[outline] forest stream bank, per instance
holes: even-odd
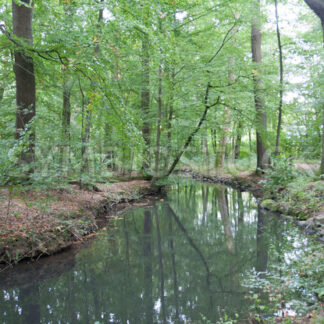
[[[189,176],[196,180],[206,182],[223,184],[242,191],[249,191],[257,198],[262,208],[273,212],[281,214],[289,218],[293,219],[296,224],[304,229],[307,234],[314,234],[318,237],[320,241],[324,242],[324,180],[314,182],[310,181],[304,184],[302,188],[297,188],[296,192],[292,193],[280,186],[277,193],[269,193],[265,183],[265,176],[257,176],[255,172],[240,172],[235,175],[229,173],[215,174],[210,174],[202,172],[190,170],[181,170],[178,174]]]
[[[23,187],[11,188],[6,187],[0,188],[0,264],[6,264],[17,263],[26,259],[34,259],[42,256],[51,255],[70,247],[73,243],[81,241],[104,225],[111,215],[132,205],[145,202],[143,198],[158,194],[159,188],[144,180],[133,180],[111,184],[96,184],[94,190],[82,189],[76,183],[62,188],[48,189],[24,189]]]
[[[138,203],[143,203],[143,197],[155,195],[159,192],[160,187],[155,186],[146,180],[125,180],[111,184],[96,184],[93,189],[81,189],[79,184],[72,184],[62,188],[48,189],[24,189],[23,187],[11,188],[4,187],[0,189],[0,210],[1,215],[0,232],[0,263],[4,264],[17,263],[25,259],[34,259],[42,256],[51,255],[70,247],[73,243],[82,241],[86,237],[90,235],[100,228],[112,214]],[[280,195],[270,199],[264,184],[264,178],[248,172],[241,172],[236,175],[230,174],[210,174],[189,170],[182,170],[177,173],[182,176],[189,176],[198,181],[223,184],[242,191],[250,191],[259,201],[262,208],[285,215],[294,219],[297,225],[301,226],[309,234],[316,234],[324,243],[324,208],[323,197],[314,201],[314,197],[306,194],[300,201],[292,199],[288,202],[283,199],[285,191],[281,191]],[[306,187],[306,192],[316,192],[316,183],[310,182]],[[324,181],[320,181],[322,186]]]

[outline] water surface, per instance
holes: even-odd
[[[244,193],[221,186],[189,181],[173,185],[166,198],[153,202],[146,207],[136,207],[122,214],[113,224],[102,231],[89,247],[80,250],[77,254],[70,252],[58,258],[49,258],[40,265],[30,265],[0,274],[0,323],[208,323],[215,323],[226,317],[245,319],[256,303],[250,295],[259,290],[246,285],[248,273],[273,271],[297,258],[301,250],[307,249],[310,241],[293,226],[259,209],[255,200],[249,193]],[[263,302],[267,303],[270,297],[260,294]]]

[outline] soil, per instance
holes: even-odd
[[[143,180],[134,180],[125,182],[110,184],[95,184],[95,190],[86,190],[75,184],[69,186],[65,188],[53,189],[37,189],[10,188],[6,187],[0,188],[0,263],[7,264],[16,263],[26,259],[34,259],[44,255],[51,255],[67,248],[76,242],[82,240],[88,235],[96,231],[106,220],[119,210],[123,209],[147,196],[157,194],[160,188],[153,186],[150,182]]]

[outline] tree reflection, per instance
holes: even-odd
[[[257,229],[256,250],[256,265],[255,267],[257,272],[264,272],[267,270],[268,260],[268,242],[266,232],[267,221],[268,215],[266,215],[265,211],[258,206],[257,223]]]
[[[143,253],[144,275],[144,293],[143,300],[145,312],[145,322],[149,324],[149,323],[153,323],[153,302],[152,289],[153,285],[152,276],[152,218],[150,210],[145,210],[144,215],[145,215],[144,219],[143,242]]]
[[[113,226],[99,234],[96,240],[88,248],[82,249],[76,257],[67,258],[61,263],[51,263],[53,259],[49,259],[49,265],[38,273],[23,270],[6,276],[0,275],[2,294],[0,298],[0,323],[88,323],[186,323],[198,323],[202,321],[202,315],[214,324],[224,315],[233,316],[237,313],[243,318],[249,311],[250,302],[243,297],[248,290],[242,286],[244,275],[253,269],[264,272],[274,263],[284,263],[286,259],[277,257],[294,248],[291,241],[280,244],[288,230],[275,217],[271,224],[267,220],[270,216],[260,209],[255,210],[255,200],[247,194],[243,194],[224,187],[188,182],[187,189],[181,185],[170,191],[167,201],[159,202],[143,208],[134,208],[125,213],[120,221],[115,220]],[[270,240],[281,241],[270,245]],[[274,246],[280,246],[280,250],[275,250]]]
[[[40,301],[39,286],[38,284],[34,284],[29,286],[23,287],[19,289],[19,297],[18,299],[20,303],[22,311],[21,313],[22,317],[22,322],[25,323],[36,324],[40,323]]]
[[[229,213],[227,195],[227,191],[225,188],[221,188],[219,191],[218,197],[219,207],[224,228],[225,238],[226,244],[229,252],[233,254],[235,254],[235,248],[233,236],[231,226],[230,216]]]
[[[160,287],[161,301],[162,313],[163,323],[166,323],[166,314],[165,305],[164,286],[164,276],[163,263],[163,259],[161,241],[161,235],[159,221],[159,217],[156,206],[154,206],[154,211],[156,223],[157,239],[158,254],[160,275]]]

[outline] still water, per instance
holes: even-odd
[[[86,247],[76,252],[70,251],[56,257],[46,258],[35,264],[17,267],[0,275],[0,323],[169,323],[215,323],[225,318],[237,318],[243,323],[257,302],[252,298],[259,290],[247,283],[251,273],[259,273],[260,280],[265,277],[267,271],[277,271],[279,277],[282,268],[298,257],[301,251],[307,249],[311,241],[292,225],[258,208],[255,198],[248,193],[244,193],[221,186],[188,181],[172,185],[165,198],[150,203],[146,206],[133,208],[122,214],[108,226]],[[261,292],[259,303],[269,303],[269,296]],[[289,299],[283,307],[289,309]]]

